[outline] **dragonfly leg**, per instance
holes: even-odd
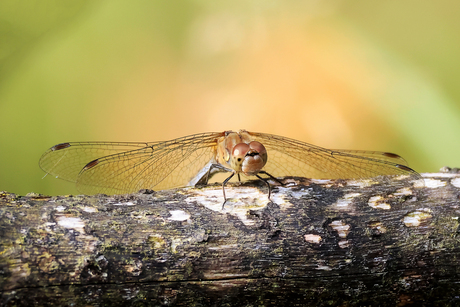
[[[266,178],[260,177],[260,176],[256,174],[255,176],[261,180],[265,183],[267,184],[268,188],[268,198],[272,203],[271,197],[270,199],[271,195],[271,187],[269,183]]]
[[[227,200],[225,192],[225,186],[228,182],[235,174],[235,172],[233,172],[228,178],[223,181],[222,186],[223,193],[224,199],[224,203],[222,205],[222,211],[224,208],[224,206]]]
[[[259,171],[259,174],[264,174],[268,176],[272,179],[277,182],[283,186],[286,184],[283,183],[275,177],[265,171],[261,170],[263,171]]]
[[[209,180],[210,179],[216,174],[222,172],[230,172],[232,171],[228,169],[219,164],[211,164],[209,168],[203,176],[194,184],[195,186],[200,185],[207,185]]]
[[[209,180],[210,176],[209,176],[212,169],[214,165],[213,163],[211,166],[206,173],[206,174],[203,184],[206,185],[207,185]]]

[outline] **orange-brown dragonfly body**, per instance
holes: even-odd
[[[419,174],[407,166],[406,161],[398,155],[386,152],[350,150],[331,150],[288,138],[269,134],[249,132],[241,130],[237,132],[231,131],[197,134],[168,141],[146,143],[128,142],[72,142],[55,145],[43,154],[40,160],[40,167],[47,173],[69,181],[76,182],[78,191],[87,194],[103,193],[110,194],[121,194],[135,192],[141,189],[166,189],[183,186],[205,183],[217,172],[232,172],[231,176],[224,181],[223,186],[235,175],[256,176],[265,181],[259,174],[266,174],[273,178],[283,176],[297,176],[321,179],[371,178],[381,175],[406,175],[416,180],[421,179]]]

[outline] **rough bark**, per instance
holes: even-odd
[[[425,187],[409,187],[402,179],[383,184],[378,180],[354,181],[347,180],[317,181],[299,178],[287,178],[284,186],[275,187],[269,203],[266,184],[256,181],[230,185],[226,190],[228,201],[222,211],[223,196],[220,185],[155,192],[147,191],[127,195],[65,196],[50,197],[32,194],[22,197],[4,192],[0,196],[0,285],[2,306],[89,306],[158,306],[162,305],[189,306],[358,306],[366,305],[401,306],[408,304],[453,306],[460,305],[460,274],[459,215],[460,175],[453,173],[425,174]]]

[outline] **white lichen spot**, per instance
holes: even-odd
[[[348,234],[350,231],[351,226],[342,222],[341,220],[336,220],[332,222],[328,225],[331,227],[337,232],[340,238],[346,238]]]
[[[129,201],[127,202],[118,203],[112,204],[115,206],[133,206],[137,204],[134,202]]]
[[[172,239],[171,242],[170,248],[172,253],[177,253],[177,247],[181,245],[183,240],[181,239]]]
[[[412,190],[410,188],[406,187],[404,188],[399,189],[394,193],[392,194],[395,196],[404,196],[413,195]]]
[[[236,244],[228,244],[226,245],[220,245],[213,247],[209,247],[208,249],[213,251],[227,249],[234,249],[238,248],[238,245]]]
[[[273,201],[273,196],[282,195],[284,195],[292,197],[299,199],[304,196],[309,194],[310,193],[306,190],[305,189],[295,190],[291,189],[293,188],[287,187],[283,187],[279,186],[281,187],[277,187],[278,191],[278,193],[277,193],[271,197]],[[284,203],[284,199],[283,197],[283,201]]]
[[[167,219],[173,221],[184,221],[189,219],[191,215],[182,210],[170,210],[169,212],[171,216]]]
[[[339,249],[340,248],[347,248],[351,245],[350,244],[349,240],[342,240],[338,242]]]
[[[318,264],[316,268],[318,270],[331,271],[332,269],[331,267],[326,265]]]
[[[61,205],[56,207],[55,206],[55,210],[58,212],[62,212],[67,208]]]
[[[148,236],[147,241],[152,245],[154,249],[158,249],[162,248],[166,245],[166,241],[164,239],[162,235],[158,234],[152,234]]]
[[[272,201],[277,204],[282,204],[281,209],[285,209],[291,207],[292,207],[292,203],[291,203],[287,201],[286,202],[285,195],[281,193],[272,193],[271,198]]]
[[[442,180],[432,179],[424,179],[425,183],[425,186],[428,188],[437,188],[446,186],[446,182],[440,181]]]
[[[435,177],[442,178],[454,178],[458,177],[458,174],[452,173],[422,173],[421,175],[426,178],[437,178]]]
[[[363,188],[371,186],[376,183],[374,180],[370,179],[361,179],[359,180],[348,180],[347,182],[347,186],[354,186],[358,187]]]
[[[284,187],[296,186],[297,184],[297,183],[294,179],[288,178],[289,179],[285,179],[284,182]]]
[[[371,207],[375,209],[382,209],[386,210],[391,209],[391,205],[383,201],[385,199],[381,196],[374,196],[369,199],[368,204]]]
[[[328,184],[332,184],[332,181],[329,179],[311,179],[311,182],[319,185],[326,185],[326,188]]]
[[[369,222],[368,226],[374,233],[378,234],[382,234],[387,232],[387,230],[385,226],[380,222],[379,221]]]
[[[305,234],[304,237],[305,241],[310,243],[319,244],[321,242],[322,238],[321,236],[312,234]]]
[[[74,217],[58,216],[56,220],[57,220],[57,224],[62,227],[70,229],[73,229],[80,232],[84,232],[84,228],[85,224],[83,220],[82,220],[78,217]]]
[[[221,188],[211,187],[198,189],[190,188],[195,196],[191,196],[186,199],[186,203],[196,203],[204,206],[209,209],[220,213],[233,215],[239,218],[245,225],[250,226],[255,224],[255,220],[249,218],[249,210],[255,210],[264,208],[269,203],[267,191],[252,187],[226,187],[225,192],[226,190],[227,201],[223,209],[222,208],[224,201],[222,190]],[[286,204],[281,193],[272,193],[271,197],[272,201],[282,206]]]
[[[415,227],[419,226],[423,223],[428,221],[428,220],[432,218],[431,212],[432,212],[430,209],[426,208],[422,209],[420,209],[416,211],[409,213],[405,216],[403,220],[404,224],[408,227]]]
[[[455,178],[451,180],[451,184],[456,187],[459,188],[460,188],[460,178]]]
[[[413,183],[413,187],[416,188],[424,188],[425,186],[425,180],[427,179],[422,178],[424,179],[417,180]]]
[[[355,198],[361,195],[361,193],[350,193],[345,195],[335,203],[332,205],[334,206],[338,209],[341,210],[348,209],[349,204],[350,205],[354,198]]]
[[[94,213],[98,211],[97,208],[86,206],[85,206],[81,209],[85,212],[92,213]]]

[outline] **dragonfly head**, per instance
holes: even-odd
[[[267,161],[267,152],[264,146],[260,143],[256,141],[253,141],[248,144],[244,143],[240,143],[234,146],[232,153],[231,160],[231,165],[234,170],[238,172],[242,172],[246,175],[256,175],[265,165]]]

